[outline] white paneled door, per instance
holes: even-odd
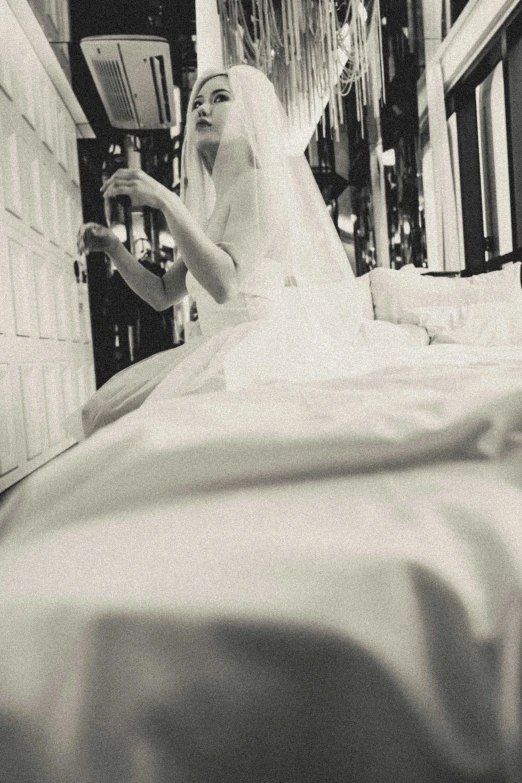
[[[42,55],[42,40],[36,48],[27,31],[32,25],[22,24],[14,6],[9,0],[0,0],[0,29],[5,33],[0,51],[0,474],[0,492],[74,443],[64,429],[64,420],[95,390],[87,286],[83,278],[84,262],[76,254],[75,237],[81,218],[75,121]],[[80,279],[75,275],[74,260],[79,262]],[[28,5],[23,14],[31,13]]]

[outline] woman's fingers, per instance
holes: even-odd
[[[87,223],[82,226],[78,234],[77,243],[78,251],[81,253],[93,251],[104,251],[110,243],[112,232],[107,228],[96,223]]]
[[[162,186],[153,178],[140,169],[119,169],[105,182],[101,189],[101,192],[104,198],[113,198],[124,195],[131,197],[132,207],[149,206],[156,208],[158,201],[158,191]]]
[[[130,197],[133,207],[148,206],[155,207],[157,200],[159,184],[154,179],[143,173],[133,171],[132,176],[120,177],[115,176],[107,181],[103,193],[103,198],[113,198],[124,195]]]
[[[123,168],[117,170],[111,177],[107,179],[100,189],[101,193],[105,193],[107,189],[112,186],[130,182],[131,181],[139,180],[140,170]]]
[[[77,243],[77,247],[79,254],[83,254],[86,252],[85,237],[85,230],[86,226],[82,226],[78,232]]]
[[[92,226],[96,225],[93,223],[82,224],[78,232],[77,239],[77,244],[78,252],[82,254],[86,251],[86,241]]]
[[[107,187],[103,193],[103,198],[114,198],[123,195],[127,195],[132,196],[136,189],[132,184],[123,182],[115,182]]]
[[[137,195],[137,187],[139,179],[139,170],[129,169],[119,169],[102,185],[101,192],[104,198],[114,198],[123,195],[127,195],[132,198],[133,194]]]

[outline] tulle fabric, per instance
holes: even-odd
[[[356,344],[362,316],[362,302],[351,267],[305,157],[291,149],[289,122],[268,78],[254,67],[239,65],[226,70],[233,95],[211,175],[208,171],[197,148],[196,132],[190,120],[191,107],[204,82],[221,72],[207,72],[195,83],[189,102],[189,118],[182,156],[182,198],[192,215],[217,245],[226,250],[235,262],[239,292],[224,304],[217,304],[189,272],[186,285],[197,304],[201,333],[181,347],[159,354],[116,375],[82,409],[82,426],[87,435],[139,406],[148,398],[160,402],[162,398],[283,381],[297,382],[336,377],[341,373],[341,357],[347,346]],[[228,218],[216,228],[211,219],[218,203],[216,193],[223,194],[229,200]]]
[[[361,304],[351,266],[305,157],[292,148],[293,135],[288,119],[271,83],[262,72],[250,66],[238,65],[225,71],[234,96],[211,176],[198,153],[194,128],[188,123],[182,161],[182,196],[188,208],[201,225],[207,225],[216,204],[216,189],[232,194],[232,209],[223,235],[218,242],[232,257],[237,265],[241,291],[254,296],[259,295],[283,300],[289,318],[305,320],[315,333],[318,329],[343,342],[354,338],[362,315]],[[221,72],[209,70],[196,81],[189,103],[189,110],[204,83]],[[296,289],[291,296],[283,296],[282,288],[291,286]]]

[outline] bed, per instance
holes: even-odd
[[[512,286],[521,266],[511,266],[503,276],[469,284],[479,300],[458,303],[459,315],[432,311],[448,306],[448,281],[404,282],[408,306],[392,316],[429,331],[431,345],[381,343],[354,351],[352,378],[210,392],[183,398],[170,397],[167,384],[141,406],[47,464],[4,495],[0,513],[0,770],[8,783],[128,783],[252,781],[388,783],[501,783],[521,780],[522,554],[522,341],[517,338],[516,308],[521,292]],[[422,301],[419,292],[440,282],[444,304]]]

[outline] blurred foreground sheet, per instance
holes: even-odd
[[[499,365],[484,352],[465,367],[452,350],[435,366],[401,366],[338,382],[270,386],[171,399],[166,384],[139,410],[106,427],[22,482],[6,495],[0,510],[0,769],[9,783],[136,783],[213,782],[496,783],[522,780],[520,686],[522,623],[522,376],[517,360]]]

